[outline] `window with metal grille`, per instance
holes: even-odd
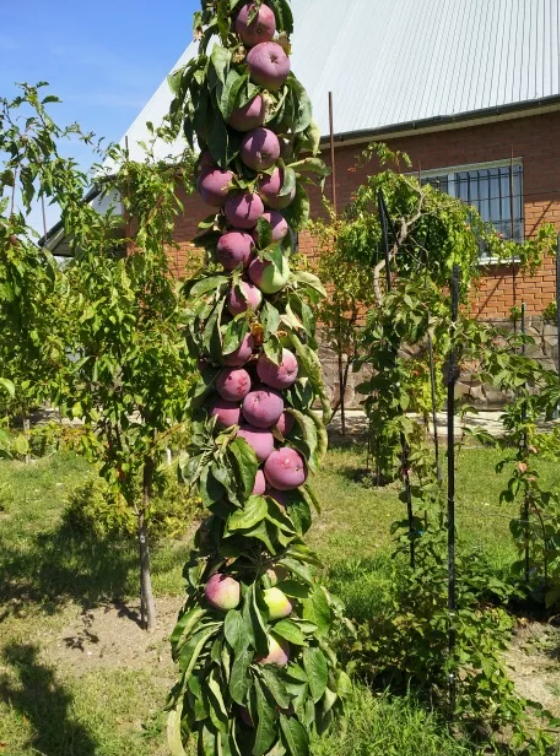
[[[524,237],[523,168],[521,161],[517,159],[512,165],[510,161],[480,165],[464,166],[425,173],[422,177],[422,184],[428,183],[434,187],[475,207],[484,221],[490,223],[504,238],[522,242]]]

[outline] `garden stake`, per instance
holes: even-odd
[[[525,520],[524,527],[525,571],[525,581],[529,584],[530,574],[530,504],[528,491],[526,489],[524,499],[523,519]],[[526,304],[522,301],[521,310],[521,332],[524,339],[526,332]],[[524,429],[523,438],[523,447],[524,459],[526,460],[528,456],[528,438],[526,429]],[[524,401],[522,408],[522,420],[525,427],[527,419],[527,405]],[[525,355],[526,351],[525,341],[523,340],[522,347],[522,355]]]
[[[411,568],[415,570],[415,538],[414,519],[408,460],[409,450],[404,432],[401,429],[400,434],[401,454],[402,472],[405,488],[410,546],[410,560]],[[390,218],[383,194],[379,189],[378,198],[378,204],[383,236],[385,260],[387,292],[390,293],[392,288],[390,265],[389,237],[388,228],[390,224],[393,234],[395,243],[398,249],[399,243],[392,222]],[[400,406],[398,410],[402,413]]]
[[[448,425],[448,516],[447,520],[448,536],[448,598],[449,620],[449,656],[452,664],[456,639],[454,626],[456,605],[455,544],[455,402],[456,365],[455,342],[456,325],[458,318],[459,294],[459,265],[454,265],[451,291],[452,297],[452,321],[450,331],[451,345],[448,368],[448,396],[447,403]],[[449,680],[449,696],[450,712],[452,716],[455,710],[456,690],[456,678],[452,667],[450,667]]]
[[[309,481],[327,452],[328,440],[325,424],[332,411],[323,385],[313,307],[327,294],[317,276],[298,268],[295,241],[308,222],[309,202],[305,187],[310,173],[319,182],[330,173],[320,157],[320,130],[311,118],[311,104],[303,86],[291,71],[291,61],[282,44],[293,32],[293,17],[285,0],[269,0],[265,3],[203,2],[195,21],[201,30],[200,53],[172,76],[171,125],[179,132],[182,128],[191,147],[202,147],[197,167],[197,190],[213,214],[201,224],[198,245],[205,248],[209,265],[184,286],[188,312],[185,333],[191,356],[199,363],[199,379],[190,394],[191,438],[182,470],[185,481],[199,492],[206,515],[195,536],[195,548],[185,569],[187,598],[171,640],[174,660],[179,664],[179,681],[169,697],[168,739],[173,755],[184,756],[187,740],[197,741],[199,755],[260,756],[271,754],[308,755],[310,734],[332,725],[352,687],[328,641],[339,609],[312,571],[319,561],[303,540],[312,523],[311,508],[318,503]],[[322,420],[312,409],[317,401],[323,408]]]
[[[514,202],[514,170],[513,145],[511,151],[511,157],[509,175],[510,197],[510,205],[511,225],[510,229],[511,235],[511,240],[514,241],[515,235],[515,230],[514,211],[515,207]],[[517,316],[515,310],[517,302],[517,291],[516,266],[515,257],[512,257],[512,289],[514,313],[513,324],[514,322],[514,334],[517,335]]]
[[[560,379],[560,233],[557,239],[556,275],[556,293],[557,315],[557,345],[558,346],[557,363],[558,371]]]
[[[441,467],[439,451],[439,442],[437,420],[437,408],[436,385],[436,379],[432,336],[428,334],[428,343],[430,370],[431,398],[434,448],[436,467],[437,481],[441,484],[443,480],[443,476]]]

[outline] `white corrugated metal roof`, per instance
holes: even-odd
[[[344,0],[292,0],[296,31],[293,38],[293,70],[307,88],[312,99],[316,118],[324,135],[328,134],[328,92],[333,91],[335,107],[335,131],[339,134],[380,129],[432,118],[452,116],[560,95],[560,0]],[[163,83],[128,131],[131,152],[138,140],[146,138],[145,123],[151,121],[158,124],[168,109],[171,97],[167,83]],[[196,54],[197,45],[187,47],[176,68]]]

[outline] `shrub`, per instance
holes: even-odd
[[[135,514],[118,491],[113,491],[101,477],[92,477],[85,483],[76,488],[70,497],[63,517],[73,531],[86,537],[114,540],[122,538],[133,539],[137,534],[137,519]],[[171,466],[157,475],[154,481],[154,492],[147,515],[147,525],[152,538],[177,538],[183,536],[198,516],[199,508],[199,500],[189,495],[187,488],[179,484],[175,466]]]

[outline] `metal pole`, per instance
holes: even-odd
[[[329,104],[330,147],[331,169],[332,203],[335,220],[337,216],[337,193],[336,170],[335,142],[334,137],[334,114],[333,95],[330,91],[328,96]],[[342,435],[346,436],[346,415],[344,370],[342,348],[342,343],[338,344],[338,362],[339,384],[341,422]],[[342,316],[339,312],[339,330],[341,330],[341,324]]]
[[[456,592],[455,557],[455,393],[456,371],[455,335],[459,303],[459,265],[454,265],[451,291],[452,297],[452,320],[450,332],[451,342],[448,371],[448,394],[447,403],[448,425],[448,515],[447,519],[448,537],[448,591],[449,633],[448,642],[450,659],[454,654],[456,638],[455,630]],[[451,715],[455,710],[456,688],[456,678],[452,667],[449,676],[449,699]]]
[[[335,146],[334,133],[334,114],[333,97],[332,92],[329,92],[329,113],[330,135],[330,145],[331,167],[332,197],[333,208],[335,216],[337,215],[337,196],[336,173]]]
[[[439,484],[442,482],[443,478],[440,460],[439,449],[439,442],[437,422],[437,407],[436,384],[435,366],[434,362],[433,343],[431,335],[428,335],[428,346],[429,352],[430,374],[431,390],[432,412],[433,433],[434,443],[437,480]]]
[[[557,314],[557,343],[558,353],[557,357],[559,378],[560,376],[560,235],[559,233],[557,243],[556,266],[556,292]]]
[[[530,509],[528,492],[526,491],[524,496],[523,517],[524,523],[525,581],[529,584],[530,574],[530,532],[529,525]],[[522,301],[521,310],[521,331],[523,338],[526,333],[526,304]],[[526,431],[524,428],[523,437],[523,449],[524,459],[528,458],[528,440]],[[522,407],[522,421],[525,426],[527,419],[527,404],[524,400]],[[523,340],[522,349],[522,354],[525,355],[526,351],[526,346]],[[525,390],[528,388],[525,385]]]
[[[510,191],[510,200],[511,240],[514,241],[515,237],[515,225],[514,214],[515,210],[514,199],[514,168],[513,147],[512,145],[511,154],[511,158],[509,175]],[[512,283],[513,305],[515,309],[517,302],[517,292],[516,267],[515,258],[512,256]],[[514,309],[514,334],[517,335],[517,317]]]
[[[415,539],[414,518],[408,459],[409,451],[404,432],[400,431],[400,436],[401,452],[402,474],[405,487],[405,496],[407,508],[410,549],[410,560],[411,568],[415,570]],[[391,223],[382,191],[378,191],[378,204],[383,236],[386,269],[387,291],[391,293],[392,287],[390,265],[389,239],[388,228]],[[398,410],[402,415],[402,409],[399,405]],[[398,241],[395,237],[395,241],[398,247]]]

